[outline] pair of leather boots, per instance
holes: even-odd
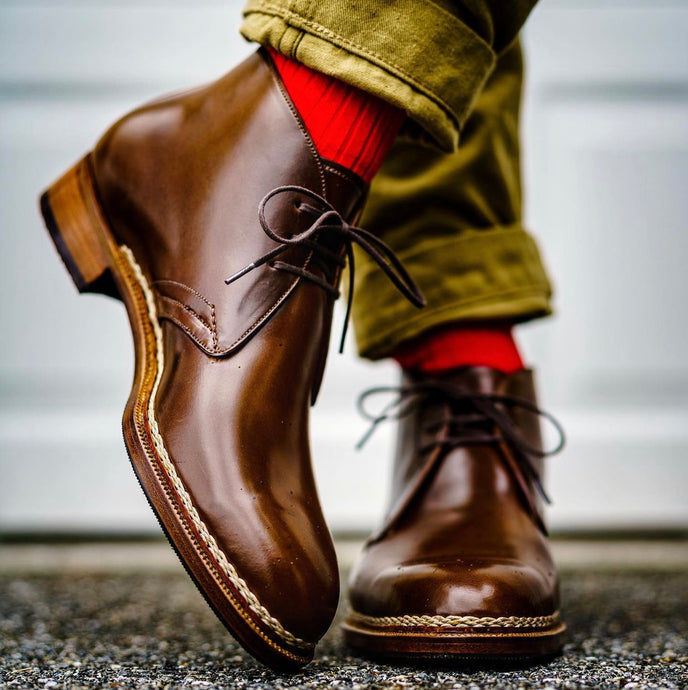
[[[259,52],[212,85],[145,105],[117,122],[86,157],[50,187],[41,200],[42,213],[53,240],[79,291],[104,293],[124,301],[132,328],[136,359],[134,381],[123,419],[124,437],[134,470],[159,521],[193,580],[229,631],[256,657],[275,669],[298,668],[312,659],[316,643],[331,624],[338,604],[339,580],[334,547],[319,504],[310,461],[307,411],[316,398],[323,372],[340,273],[354,242],[370,254],[407,298],[421,305],[422,297],[391,251],[379,239],[352,225],[365,201],[366,187],[355,175],[319,157],[266,54]],[[488,368],[452,371],[438,379],[408,373],[396,396],[372,422],[398,416],[401,422],[392,501],[383,528],[369,540],[351,581],[351,609],[344,626],[348,642],[360,651],[408,657],[533,657],[558,650],[564,629],[558,614],[557,580],[536,495],[542,455],[530,372],[506,377]]]

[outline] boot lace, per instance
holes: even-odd
[[[446,402],[451,415],[426,425],[424,432],[432,434],[445,427],[451,429],[445,437],[436,436],[433,440],[418,449],[421,454],[440,448],[443,456],[457,447],[491,444],[495,445],[504,441],[515,451],[514,455],[520,469],[532,482],[546,503],[552,503],[543,486],[539,474],[533,463],[533,458],[542,458],[558,454],[565,446],[565,434],[561,425],[554,416],[525,399],[509,395],[469,391],[457,385],[439,382],[423,382],[407,386],[370,388],[360,395],[357,402],[359,413],[372,424],[356,446],[360,449],[383,421],[398,420],[410,414],[420,406],[430,401]],[[509,411],[520,408],[547,421],[556,431],[558,438],[556,445],[552,449],[544,450],[529,444],[510,416]],[[367,405],[370,398],[391,394],[392,398],[377,414],[368,410]]]
[[[368,231],[348,223],[326,199],[309,189],[294,185],[279,186],[267,194],[260,202],[258,212],[259,222],[266,235],[279,245],[224,280],[227,285],[268,262],[272,268],[290,273],[315,283],[335,299],[341,295],[337,286],[303,267],[295,265],[276,259],[293,246],[305,247],[313,251],[313,261],[328,277],[333,266],[343,268],[348,260],[349,268],[349,284],[346,311],[339,349],[342,353],[350,319],[354,288],[354,260],[353,245],[356,244],[368,254],[405,298],[419,309],[427,304],[420,290],[393,251],[386,243]],[[266,218],[266,206],[275,196],[293,194],[308,198],[308,202],[296,198],[293,205],[298,211],[313,218],[312,224],[304,231],[294,234],[282,234],[271,228]],[[344,246],[344,256],[321,245],[317,240],[326,235],[334,236],[342,241]]]

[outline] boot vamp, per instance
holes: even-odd
[[[319,325],[313,315],[324,310],[325,295],[316,286],[306,285],[264,329],[260,338],[252,340],[231,358],[209,358],[177,326],[164,322],[165,368],[157,396],[156,409],[160,431],[170,457],[205,526],[258,599],[287,629],[305,639],[317,639],[329,624],[337,606],[338,578],[333,546],[319,506],[310,463],[307,417],[311,373],[320,340]],[[312,614],[303,616],[306,607]]]
[[[422,615],[515,616],[550,615],[557,607],[557,576],[545,536],[524,509],[511,477],[500,461],[496,448],[457,449],[446,457],[434,476],[418,492],[408,510],[381,539],[370,544],[365,551],[352,579],[351,599],[354,610],[374,616]]]

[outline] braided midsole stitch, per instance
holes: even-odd
[[[505,617],[493,617],[424,615],[412,615],[381,617],[368,616],[352,610],[349,615],[349,620],[371,627],[416,627],[439,628],[535,628],[539,629],[552,627],[560,623],[560,616],[558,611],[546,616],[528,617],[509,616]]]
[[[119,249],[131,268],[145,298],[149,320],[155,334],[157,369],[155,380],[151,389],[148,407],[146,413],[152,439],[157,454],[177,495],[206,546],[232,584],[245,600],[252,611],[281,638],[293,645],[304,648],[312,648],[312,644],[292,634],[273,616],[269,612],[239,575],[201,518],[190,496],[170,459],[155,417],[154,403],[162,375],[164,364],[162,333],[158,320],[154,297],[147,280],[129,247],[121,245]]]

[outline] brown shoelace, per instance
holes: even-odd
[[[340,345],[340,353],[343,349],[350,317],[354,288],[354,261],[353,244],[355,243],[370,256],[404,297],[416,307],[424,307],[426,303],[420,290],[393,251],[386,243],[368,231],[349,224],[327,200],[311,190],[295,185],[277,187],[266,195],[259,204],[258,213],[260,225],[268,237],[279,245],[225,280],[228,285],[255,269],[267,263],[275,269],[288,272],[314,283],[322,288],[336,300],[341,293],[333,281],[332,268],[342,268],[348,258],[349,268],[349,285],[346,311]],[[313,223],[301,233],[281,235],[269,226],[265,213],[267,205],[274,197],[285,194],[295,194],[294,207],[300,212],[313,217]],[[303,267],[275,260],[292,246],[306,247],[312,251],[313,260],[330,280],[326,280]],[[327,234],[333,235],[343,242],[346,257],[319,244],[318,239]],[[299,199],[304,196],[310,201]]]
[[[388,420],[398,420],[412,413],[417,407],[426,403],[446,403],[452,415],[426,426],[425,432],[431,434],[448,425],[451,434],[443,438],[438,438],[418,449],[420,453],[426,453],[440,446],[443,457],[454,448],[475,445],[498,444],[505,441],[513,450],[520,471],[533,482],[539,493],[547,503],[551,502],[542,485],[541,478],[531,459],[550,456],[560,452],[565,444],[565,435],[561,425],[554,416],[527,400],[509,395],[473,392],[456,385],[439,382],[426,382],[406,386],[373,388],[365,391],[359,396],[357,407],[362,416],[371,422],[370,427],[357,445],[359,449],[370,437],[381,422]],[[548,451],[529,445],[507,412],[517,408],[529,412],[548,421],[556,431],[559,438],[555,447]],[[393,395],[392,399],[377,415],[366,410],[366,400],[382,394]]]

